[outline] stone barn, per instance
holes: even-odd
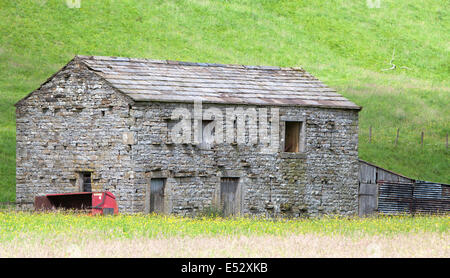
[[[44,194],[110,190],[117,198],[120,212],[153,212],[193,215],[214,211],[227,215],[310,216],[325,214],[353,215],[358,213],[358,113],[361,108],[343,97],[300,68],[211,64],[95,56],[77,56],[39,87],[16,104],[17,146],[16,194],[18,203],[32,203],[35,197]]]

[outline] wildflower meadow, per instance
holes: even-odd
[[[123,214],[116,216],[91,216],[78,213],[64,212],[39,213],[4,210],[0,212],[0,257],[181,257],[185,256],[204,257],[393,257],[446,257],[450,256],[449,239],[450,216],[446,215],[440,216],[377,216],[364,218],[331,216],[326,217],[276,220],[267,218],[243,217],[230,218],[212,217],[188,217],[148,214]]]

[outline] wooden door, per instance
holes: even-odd
[[[153,212],[163,212],[164,206],[164,195],[165,179],[161,178],[154,178],[156,179],[151,179],[150,192],[150,213]]]
[[[359,216],[363,216],[372,214],[376,212],[378,207],[378,188],[377,184],[363,183],[361,183],[359,188],[359,192],[358,196],[359,200]]]
[[[223,211],[223,213],[225,217],[234,215],[238,213],[238,206],[237,191],[239,180],[239,178],[222,178],[221,181],[221,203]]]

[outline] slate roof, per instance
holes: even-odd
[[[136,101],[189,102],[200,100],[205,103],[266,105],[307,106],[352,109],[362,109],[360,107],[345,98],[302,69],[298,68],[286,68],[262,66],[229,65],[217,64],[181,62],[177,61],[140,59],[117,57],[93,56],[79,56],[75,56],[93,71],[107,80],[110,84]]]

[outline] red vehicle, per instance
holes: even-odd
[[[52,194],[48,194],[44,196],[36,196],[34,204],[35,210],[49,210],[56,209],[79,210],[84,210],[88,211],[90,215],[118,215],[118,208],[115,196],[109,191],[103,192],[80,192],[72,193]]]

